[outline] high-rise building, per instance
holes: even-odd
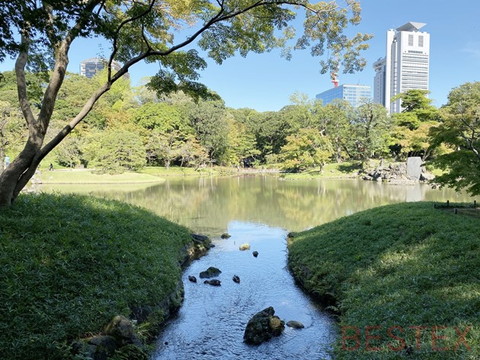
[[[95,57],[84,60],[80,63],[80,75],[86,76],[87,78],[91,78],[98,72],[104,69],[107,63],[107,60],[101,58]],[[117,71],[121,68],[121,64],[116,61],[112,61],[112,68]],[[128,77],[128,73],[124,75]]]
[[[324,106],[331,102],[335,99],[340,99],[348,101],[353,107],[357,107],[371,99],[371,87],[366,85],[352,85],[346,84],[334,87],[315,96],[317,99],[322,100]]]
[[[429,90],[429,65],[430,33],[418,31],[426,24],[414,22],[409,22],[404,25],[394,30],[387,30],[386,51],[386,56],[377,60],[373,65],[376,72],[374,83],[374,101],[384,105],[390,113],[394,113],[401,112],[401,107],[400,100],[392,102],[391,99],[396,95],[412,89]]]

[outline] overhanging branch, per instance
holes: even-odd
[[[23,29],[21,36],[21,42],[19,54],[16,61],[15,66],[17,89],[18,97],[22,113],[28,126],[32,126],[35,120],[28,98],[27,89],[27,84],[25,72],[25,68],[28,58],[28,52],[30,39],[29,38],[27,29]]]

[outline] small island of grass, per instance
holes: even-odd
[[[480,247],[479,218],[434,208],[433,203],[404,203],[376,208],[349,216],[298,234],[290,238],[289,251],[289,266],[298,282],[339,317],[339,335],[335,350],[335,359],[396,359],[406,357],[418,359],[472,359],[480,357],[480,329],[478,322],[480,315]]]

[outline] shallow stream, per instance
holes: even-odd
[[[335,336],[335,329],[332,320],[317,308],[313,302],[297,289],[286,267],[286,230],[259,224],[233,221],[228,225],[228,233],[233,236],[228,239],[218,239],[214,241],[215,246],[207,256],[193,263],[184,274],[185,294],[185,302],[178,315],[171,323],[159,341],[155,359],[291,359],[317,359],[328,358],[328,349]],[[248,346],[243,343],[243,333],[247,322],[252,315],[269,306],[273,306],[278,316],[286,321],[295,320],[302,322],[306,328],[298,330],[286,327],[283,335],[257,347]],[[214,266],[223,271],[218,278],[222,283],[219,288],[205,284],[198,276],[200,271],[206,270],[210,266]],[[239,244],[250,243],[251,250],[239,251]],[[198,283],[188,282],[187,275],[196,275]],[[231,280],[234,274],[241,278],[239,285]],[[255,258],[251,253],[258,250],[259,255]]]

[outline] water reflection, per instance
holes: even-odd
[[[43,186],[42,191],[87,193],[120,200],[144,207],[175,222],[185,225],[194,231],[217,237],[209,255],[193,263],[184,273],[185,301],[177,318],[169,324],[159,340],[155,359],[315,359],[327,359],[330,346],[336,335],[335,326],[329,317],[320,311],[295,285],[286,268],[286,232],[303,230],[365,209],[396,202],[428,200],[472,201],[469,197],[447,189],[436,191],[425,185],[389,185],[358,180],[325,180],[285,181],[268,175],[230,178],[188,178],[168,179],[163,183],[153,186],[70,186],[55,185],[51,187]],[[248,347],[242,342],[245,325],[252,314],[272,305],[281,319],[301,321],[307,327],[299,331],[287,328],[282,336],[258,347]],[[185,278],[191,274],[196,275],[210,266],[221,268],[222,287],[216,288],[202,283],[192,284]],[[255,259],[250,251],[242,252],[238,250],[238,245],[247,241],[261,254]],[[233,236],[227,240],[218,240],[218,234],[228,232]],[[242,283],[236,284],[231,279],[234,274],[240,276]]]
[[[292,278],[286,269],[285,230],[258,224],[233,221],[228,224],[228,232],[233,236],[226,240],[217,239],[209,255],[193,263],[184,274],[185,301],[178,315],[168,326],[168,330],[164,332],[158,342],[158,349],[153,358],[157,360],[196,359],[212,360],[223,359],[267,360],[280,359],[329,359],[330,345],[335,338],[335,326],[331,318],[318,310],[314,303],[296,288]],[[246,323],[252,315],[269,306],[273,306],[281,319],[301,321],[306,327],[300,331],[287,327],[281,336],[257,347],[249,346],[243,343],[243,335]],[[188,275],[196,275],[211,265],[220,268],[222,272],[219,277],[222,283],[222,287],[214,287],[201,283],[192,283],[187,280]],[[237,246],[247,241],[259,254],[258,258],[253,257],[251,251],[239,251]],[[232,275],[238,275],[241,280],[239,285],[232,281]]]
[[[232,178],[215,178],[211,177],[167,179],[164,183],[152,186],[143,185],[133,189],[125,186],[68,186],[56,185],[51,187],[43,186],[43,191],[80,192],[117,199],[141,206],[169,219],[187,226],[195,231],[213,235],[224,231],[231,220],[254,222],[280,227],[293,231],[303,230],[365,209],[396,202],[429,200],[442,201],[471,201],[471,198],[448,189],[437,190],[423,184],[409,185],[390,185],[359,180],[308,180],[286,181],[271,176],[248,176]]]

